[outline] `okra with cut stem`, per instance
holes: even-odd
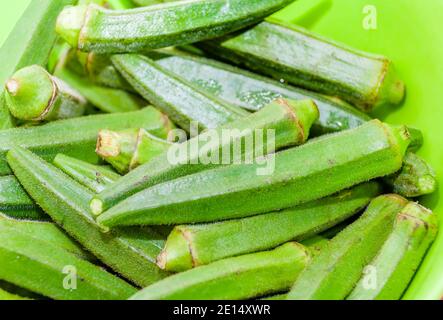
[[[310,259],[309,251],[303,246],[294,242],[290,242],[270,251],[261,252],[222,260],[168,277],[144,289],[130,298],[134,300],[177,300],[184,299],[188,300],[207,299],[231,300],[236,299],[245,299],[258,297],[287,290],[306,266]]]
[[[56,28],[57,33],[73,47],[86,52],[111,53],[144,52],[148,50],[163,48],[176,45],[181,45],[222,36],[258,22],[293,1],[291,0],[231,0],[227,2],[223,0],[193,0],[189,1],[181,1],[129,10],[114,11],[104,9],[96,5],[67,7],[61,13],[58,18]]]
[[[289,241],[301,241],[330,228],[366,207],[369,202],[381,192],[380,184],[374,182],[369,182],[348,190],[340,192],[336,195],[286,210],[235,220],[226,221],[212,224],[176,226],[170,235],[162,252],[159,256],[157,263],[160,267],[169,271],[178,272],[232,256],[270,249]]]
[[[375,257],[392,230],[396,216],[409,202],[405,199],[396,195],[385,195],[376,198],[372,201],[363,215],[355,222],[346,228],[330,241],[328,245],[316,256],[312,260],[305,270],[300,274],[287,297],[288,300],[337,300],[344,299],[352,290],[362,275],[364,267]]]
[[[104,234],[89,212],[88,204],[92,197],[93,193],[70,178],[61,171],[27,150],[20,148],[15,148],[8,153],[8,163],[23,186],[34,200],[54,221],[102,262],[127,279],[139,286],[146,286],[168,275],[155,265],[155,257],[160,253],[159,243],[163,239],[150,229],[136,228],[117,230],[111,233]]]
[[[398,104],[403,100],[405,91],[404,83],[398,79],[391,61],[383,56],[375,55],[353,49],[320,36],[300,27],[273,19],[270,19],[240,34],[202,43],[198,46],[213,54],[240,65],[244,65],[265,74],[288,82],[304,88],[331,96],[337,96],[363,110],[368,112],[382,105],[391,104]]]
[[[160,184],[142,191],[123,201],[98,217],[98,223],[109,228],[124,225],[176,224],[185,223],[208,222],[251,216],[294,206],[321,198],[369,180],[391,174],[399,170],[409,142],[408,132],[404,126],[390,126],[375,119],[357,128],[317,138],[301,146],[277,153],[268,157],[265,165],[268,170],[262,176],[263,163],[233,165],[205,171]]]
[[[98,155],[115,168],[120,174],[125,174],[143,164],[150,162],[157,156],[165,152],[170,148],[172,144],[166,140],[160,139],[150,134],[145,129],[128,129],[123,131],[115,131],[103,130],[99,132],[96,151]]]
[[[144,189],[163,182],[219,166],[223,164],[235,163],[234,158],[252,158],[257,154],[263,154],[291,146],[303,144],[308,138],[310,128],[318,117],[318,110],[315,104],[311,100],[297,101],[280,99],[275,101],[256,113],[223,126],[216,130],[211,130],[191,139],[176,147],[177,159],[171,156],[170,152],[165,153],[146,164],[139,167],[118,181],[110,188],[95,196],[91,206],[92,212],[97,215],[126,198]],[[252,139],[256,132],[264,132],[263,140]],[[210,149],[203,147],[211,141]],[[224,156],[228,152],[228,157]],[[228,158],[226,162],[222,160]]]

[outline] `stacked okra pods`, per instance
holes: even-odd
[[[17,27],[22,37],[7,41],[0,54],[17,50],[1,72],[4,85],[1,102],[0,171],[0,299],[257,299],[401,299],[438,231],[436,215],[413,200],[436,190],[436,177],[431,167],[415,153],[424,141],[419,129],[384,123],[367,115],[375,108],[386,108],[403,102],[405,87],[388,58],[350,49],[298,27],[268,17],[293,1],[289,0],[199,0],[165,1],[93,0],[39,1],[34,1]]]

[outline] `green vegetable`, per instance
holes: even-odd
[[[95,5],[68,7],[62,11],[57,21],[56,31],[73,47],[86,52],[111,53],[140,52],[177,45],[187,44],[224,35],[256,23],[290,3],[293,0],[232,0],[228,3],[224,0],[194,0],[192,1],[182,1],[130,10],[114,11],[107,10]]]
[[[234,165],[206,171],[163,183],[145,190],[125,200],[98,217],[99,224],[108,227],[128,225],[171,224],[205,222],[244,217],[290,207],[327,196],[344,189],[372,179],[393,173],[401,167],[403,157],[409,143],[408,133],[405,127],[392,127],[375,119],[357,128],[315,139],[302,146],[278,153],[268,159],[266,165],[269,171],[262,175],[257,173],[263,164],[243,165]]]
[[[134,300],[181,300],[214,299],[225,300],[253,298],[283,291],[289,288],[307,264],[310,258],[308,250],[302,245],[292,242],[271,251],[261,252],[227,259],[171,276],[148,287],[131,297]]]
[[[403,99],[405,91],[404,83],[397,78],[391,61],[384,57],[365,53],[331,41],[298,26],[270,19],[238,35],[204,43],[200,47],[206,49],[212,54],[261,72],[271,76],[317,92],[341,98],[368,112],[379,106],[387,104],[399,104]]]
[[[10,215],[27,216],[25,215],[29,212],[32,216],[32,212],[38,208],[14,176],[5,176],[0,178],[0,212]]]
[[[351,291],[361,276],[364,266],[372,260],[388,237],[393,228],[393,223],[397,214],[408,204],[407,200],[399,196],[393,195],[385,195],[377,198],[372,201],[362,217],[341,232],[334,238],[329,243],[311,262],[298,278],[287,297],[288,300],[320,300],[324,299],[333,300],[344,299]]]
[[[289,241],[301,241],[330,228],[364,208],[372,199],[380,193],[380,186],[373,181],[342,192],[336,195],[283,211],[275,212],[242,219],[226,221],[213,224],[189,225],[175,227],[168,239],[164,248],[158,259],[158,263],[160,267],[169,271],[178,272],[228,257],[258,251],[270,249]]]
[[[97,115],[72,119],[56,121],[37,127],[30,127],[16,128],[0,131],[0,175],[6,175],[12,173],[6,162],[6,153],[12,148],[18,146],[27,148],[41,156],[46,160],[51,161],[59,153],[61,153],[93,163],[98,161],[98,157],[95,153],[95,148],[97,136],[100,129],[119,130],[135,127],[144,128],[153,134],[161,138],[166,138],[172,125],[166,116],[151,107],[142,110],[134,112],[104,115]]]
[[[261,299],[262,300],[286,300],[287,294],[288,293],[282,293],[284,294],[279,294],[271,296]]]
[[[411,202],[397,215],[394,227],[389,237],[373,261],[368,266],[367,274],[359,281],[355,288],[348,297],[349,300],[396,300],[400,299],[419,266],[426,252],[436,237],[438,228],[437,216],[427,209],[416,203]]]
[[[279,99],[264,108],[256,113],[223,126],[215,131],[211,130],[191,139],[177,147],[180,156],[179,161],[171,161],[169,152],[158,157],[151,162],[141,166],[121,179],[112,186],[95,197],[91,206],[93,213],[99,214],[128,197],[148,187],[170,180],[219,166],[223,162],[224,164],[235,163],[236,158],[241,157],[245,159],[251,158],[257,154],[271,152],[290,146],[302,144],[307,140],[312,123],[318,118],[318,109],[311,100],[301,101],[294,101]],[[263,140],[248,141],[251,136],[262,129],[264,134]],[[268,130],[273,130],[274,136],[268,136]],[[226,151],[230,151],[229,159],[224,155]],[[204,148],[211,141],[210,149]],[[206,161],[212,158],[216,161]]]
[[[25,300],[29,300],[28,298],[22,297],[8,292],[0,288],[0,301],[12,301]]]
[[[146,286],[160,279],[166,275],[155,264],[155,258],[161,249],[161,238],[151,230],[137,228],[118,230],[113,233],[103,234],[89,212],[88,204],[94,194],[70,178],[53,166],[23,148],[15,148],[8,153],[8,162],[18,179],[37,204],[61,227],[101,261],[129,280],[140,286]]]
[[[54,159],[54,165],[75,180],[92,191],[96,193],[103,191],[108,186],[118,180],[121,176],[116,173],[109,168],[102,166],[93,165],[89,163],[70,157],[66,156],[62,154],[58,154]]]

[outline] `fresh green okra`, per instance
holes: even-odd
[[[48,161],[52,161],[57,154],[62,153],[92,163],[96,163],[99,159],[95,152],[96,141],[98,132],[102,129],[117,130],[121,130],[136,127],[145,129],[160,138],[166,139],[170,130],[174,127],[167,117],[152,107],[149,107],[138,111],[105,115],[96,115],[71,119],[55,121],[38,127],[30,127],[16,128],[0,131],[0,176],[10,174],[11,170],[6,162],[6,153],[12,148],[16,146],[20,146],[28,149],[38,154]]]
[[[393,192],[394,192],[406,197],[416,197],[432,193],[436,190],[437,182],[435,173],[431,166],[424,160],[414,153],[408,152],[405,157],[402,169],[398,172],[385,178],[384,181],[393,188]]]
[[[189,44],[194,42],[221,36],[261,21],[262,19],[289,4],[293,0],[232,0],[228,3],[224,0],[194,0],[192,1],[180,1],[172,3],[129,10],[113,11],[104,9],[96,5],[67,7],[62,11],[57,20],[56,31],[63,38],[74,48],[87,52],[110,53],[142,52],[177,45]]]
[[[245,159],[252,158],[257,154],[267,154],[286,147],[303,144],[308,138],[310,128],[318,117],[318,110],[315,104],[310,100],[298,101],[280,99],[275,101],[256,113],[223,126],[215,131],[211,130],[191,139],[177,147],[178,154],[177,159],[171,159],[171,153],[167,152],[148,163],[139,167],[118,181],[110,188],[95,196],[91,206],[92,212],[97,215],[128,197],[144,189],[163,182],[219,166],[222,163],[226,164],[233,163],[240,157]],[[265,133],[261,142],[257,139],[250,139],[258,132]],[[209,149],[204,147],[210,140],[212,145]],[[226,153],[230,153],[226,162]],[[207,161],[207,159],[214,159],[214,161]]]
[[[108,167],[95,165],[61,154],[58,154],[54,159],[53,164],[72,178],[95,193],[98,193],[102,191],[108,186],[118,180],[121,176]]]
[[[150,162],[157,156],[165,152],[170,148],[172,144],[166,140],[160,139],[150,134],[145,129],[129,129],[122,131],[100,130],[98,137],[96,151],[98,155],[115,168],[120,174],[125,174],[133,170],[143,164]]]
[[[437,216],[429,210],[416,203],[410,202],[397,216],[393,230],[373,261],[367,265],[365,274],[359,281],[354,289],[347,298],[350,300],[397,300],[401,298],[403,294],[419,266],[426,252],[436,237],[438,228]]]
[[[321,232],[337,224],[366,207],[371,200],[381,192],[380,184],[373,182],[369,182],[349,190],[343,191],[336,195],[283,211],[275,212],[242,219],[226,221],[213,224],[176,226],[170,235],[162,252],[159,257],[157,262],[160,267],[169,271],[178,272],[228,257],[264,250],[270,249],[289,241],[301,241]]]
[[[240,65],[244,65],[265,74],[326,95],[339,97],[351,103],[362,110],[368,112],[379,106],[387,104],[399,104],[403,99],[405,91],[404,83],[397,78],[391,61],[384,57],[356,50],[329,40],[300,27],[273,19],[270,19],[240,34],[202,43],[200,47],[215,55]]]
[[[25,300],[29,300],[28,298],[19,296],[19,295],[14,294],[4,290],[0,288],[0,301],[12,301]]]
[[[349,226],[332,239],[326,247],[316,256],[312,260],[305,270],[299,276],[288,295],[287,300],[333,300],[344,299],[352,290],[360,278],[364,268],[376,255],[389,235],[393,228],[395,217],[409,202],[405,199],[396,195],[384,195],[377,198],[372,201],[363,215],[355,222]]]
[[[19,217],[27,217],[28,211],[32,218],[32,216],[35,211],[38,207],[25,191],[18,181],[14,176],[5,176],[0,178],[0,211],[8,215]]]
[[[218,299],[222,300],[243,299],[258,297],[287,290],[306,266],[310,259],[309,251],[303,246],[294,242],[290,242],[270,251],[256,253],[222,260],[177,274],[162,280],[144,289],[130,298],[134,300],[171,300],[184,299],[188,300],[205,299]]]
[[[19,70],[6,82],[5,100],[11,114],[18,119],[29,121],[46,121],[78,117],[84,114],[87,101],[81,94],[72,88],[62,80],[50,75],[43,67],[33,65]]]
[[[155,257],[160,253],[159,243],[163,241],[156,233],[149,229],[137,228],[118,230],[116,232],[104,234],[89,212],[88,204],[94,194],[67,176],[63,172],[46,162],[29,151],[21,148],[15,148],[8,153],[8,163],[23,186],[34,200],[56,223],[100,260],[118,273],[139,286],[146,286],[168,275],[155,265]]]
[[[185,130],[189,131],[193,123],[201,130],[218,128],[219,126],[246,116],[249,113],[239,108],[228,104],[212,97],[203,92],[187,81],[179,78],[169,71],[165,70],[155,62],[147,57],[139,55],[128,54],[126,55],[116,55],[112,57],[112,61],[116,67],[126,79],[140,95],[152,103],[170,117],[172,121]]]
[[[263,171],[263,163],[233,165],[205,171],[160,184],[142,191],[123,201],[98,217],[98,223],[109,228],[124,225],[178,224],[183,223],[209,222],[251,216],[294,206],[321,198],[369,180],[388,175],[399,170],[409,142],[409,137],[406,127],[390,126],[375,119],[357,128],[317,138],[302,146],[283,151],[266,158],[266,171]]]

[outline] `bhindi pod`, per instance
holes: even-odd
[[[268,105],[258,112],[247,117],[225,125],[218,129],[202,133],[177,147],[178,159],[172,159],[170,152],[157,157],[151,162],[141,166],[128,174],[117,182],[110,188],[95,196],[91,206],[93,213],[99,214],[126,198],[144,189],[163,182],[219,166],[221,162],[225,164],[234,163],[234,157],[252,158],[258,153],[272,152],[286,147],[303,144],[308,138],[310,128],[318,117],[318,110],[315,104],[310,100],[298,101],[279,99]],[[256,132],[264,132],[263,140],[255,139],[251,142],[251,138]],[[229,161],[223,161],[223,154],[230,152]],[[211,148],[202,148],[211,141]],[[214,161],[206,161],[207,158],[216,160]],[[267,137],[270,132],[275,134]]]
[[[287,297],[288,300],[338,300],[346,298],[360,278],[364,267],[375,257],[392,230],[396,215],[407,205],[408,200],[396,195],[385,195],[376,198],[372,201],[363,215],[355,222],[346,228],[330,241],[328,246],[323,249],[311,262],[297,279]]]
[[[0,211],[8,215],[16,217],[29,218],[33,218],[34,213],[38,208],[38,207],[26,192],[15,177],[11,175],[12,176],[8,176],[0,177]]]
[[[18,119],[29,121],[47,121],[77,117],[83,115],[85,111],[87,102],[82,95],[60,79],[51,75],[43,68],[37,65],[33,65],[19,70],[7,81],[6,86],[5,97],[6,103],[12,115]]]
[[[177,274],[156,283],[144,289],[130,298],[134,300],[180,300],[217,299],[222,300],[245,299],[258,297],[287,290],[310,260],[309,251],[303,246],[293,241],[271,251],[261,252],[222,260]]]
[[[368,264],[366,273],[359,281],[354,289],[346,299],[350,300],[397,300],[401,298],[423,258],[426,252],[436,237],[438,228],[437,216],[429,210],[416,203],[410,202],[397,216],[393,230],[373,261]]]
[[[209,170],[163,183],[140,192],[120,203],[98,217],[98,222],[107,227],[114,227],[124,225],[173,224],[186,223],[209,222],[250,216],[290,207],[321,198],[369,180],[387,175],[398,170],[401,166],[403,157],[409,143],[409,137],[405,126],[393,127],[375,119],[357,128],[317,138],[302,146],[283,151],[269,157],[265,165],[268,170],[265,174],[258,174],[264,165],[257,163],[250,165],[235,165]]]
[[[330,228],[363,209],[375,197],[381,192],[380,185],[375,182],[370,182],[342,192],[336,195],[283,211],[275,212],[242,219],[226,221],[213,224],[176,226],[169,236],[164,249],[157,260],[160,267],[169,271],[178,272],[232,256],[270,249],[289,241],[301,241]]]
[[[280,21],[270,19],[238,35],[202,43],[198,45],[212,54],[268,75],[310,90],[332,96],[337,96],[366,112],[385,104],[399,104],[403,99],[405,91],[404,83],[398,79],[391,61],[385,57],[366,53],[329,40],[300,27]]]
[[[114,11],[103,9],[96,5],[68,7],[63,10],[57,19],[56,32],[73,47],[86,52],[111,53],[144,52],[148,50],[163,48],[176,45],[190,44],[194,42],[221,36],[258,22],[291,2],[293,0],[230,0],[227,4],[225,0],[194,0],[190,1],[182,1],[130,10]]]
[[[118,131],[100,130],[98,137],[96,151],[98,155],[115,168],[120,174],[125,174],[143,164],[150,162],[157,156],[167,151],[172,144],[166,140],[160,139],[150,134],[145,129],[129,129],[122,131]]]
[[[98,193],[102,191],[108,186],[118,180],[121,176],[113,171],[113,170],[104,166],[100,166],[91,164],[59,153],[54,159],[53,164],[72,178],[95,193]]]
[[[159,242],[161,238],[151,230],[139,228],[125,229],[104,235],[89,212],[88,204],[94,194],[53,166],[27,150],[20,148],[15,148],[8,153],[8,162],[18,179],[33,199],[56,223],[100,260],[125,278],[140,286],[146,286],[158,280],[167,275],[158,268],[155,263],[155,257],[160,253]]]
[[[167,138],[169,132],[173,127],[173,125],[166,116],[151,107],[139,111],[124,113],[120,113],[105,115],[94,115],[90,116],[51,122],[42,126],[25,128],[14,128],[0,131],[0,176],[12,173],[6,162],[6,153],[13,147],[20,146],[28,149],[43,157],[46,161],[52,161],[57,154],[61,153],[93,163],[96,163],[99,159],[95,152],[96,141],[98,132],[102,129],[119,130],[136,127],[140,128],[144,128],[153,134],[161,138]]]

